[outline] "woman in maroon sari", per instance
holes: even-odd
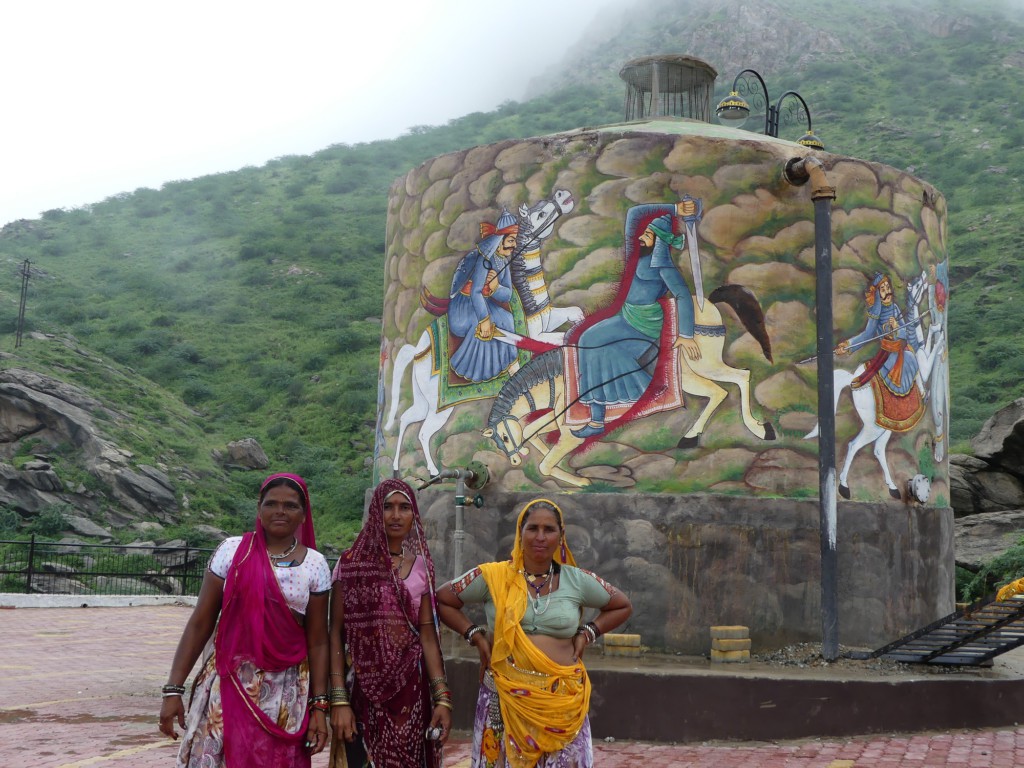
[[[364,527],[350,549],[343,553],[335,569],[331,605],[330,640],[331,677],[330,700],[333,732],[330,768],[357,768],[370,763],[376,768],[437,768],[451,725],[451,697],[446,683],[438,636],[438,623],[434,591],[434,570],[412,489],[401,480],[387,479],[374,490]]]
[[[174,722],[186,729],[176,764],[180,768],[210,768],[251,766],[261,768],[309,768],[312,754],[322,751],[330,739],[327,725],[328,697],[327,611],[330,574],[325,558],[316,551],[308,489],[297,475],[279,474],[268,477],[260,488],[255,531],[225,540],[212,558],[195,607],[176,650],[160,713],[160,731],[175,739]],[[187,719],[183,702],[186,677],[206,646],[208,651],[194,684]],[[211,654],[208,643],[216,628]]]

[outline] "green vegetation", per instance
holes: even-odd
[[[65,504],[55,504],[41,510],[33,519],[29,528],[28,533],[50,538],[55,537],[67,528],[67,516],[74,511]]]
[[[956,570],[956,592],[962,602],[973,602],[994,592],[1001,587],[1024,576],[1024,536],[1015,545],[1002,554],[987,563],[975,573],[959,566]]]

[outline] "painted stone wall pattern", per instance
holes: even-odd
[[[808,190],[783,179],[785,161],[807,153],[798,145],[687,120],[664,120],[494,144],[432,159],[394,184],[389,208],[382,369],[385,400],[376,456],[378,473],[435,474],[439,468],[483,461],[501,491],[705,493],[772,498],[805,498],[817,495],[816,398],[813,211]],[[934,189],[911,175],[879,164],[825,154],[826,171],[837,192],[833,221],[837,457],[842,497],[858,501],[897,503],[916,474],[930,481],[930,505],[948,507],[945,424],[948,419],[945,319],[949,291],[945,201]]]

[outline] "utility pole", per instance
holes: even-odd
[[[24,320],[27,298],[28,280],[29,282],[31,267],[30,262],[27,258],[21,265],[22,280],[20,302],[16,333],[15,349],[19,348],[21,344],[24,325]]]

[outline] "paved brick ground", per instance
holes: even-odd
[[[159,695],[176,642],[191,609],[166,606],[122,608],[24,608],[0,611],[0,768],[168,768],[174,764],[175,745],[158,733],[156,720],[160,702]],[[1007,768],[1024,764],[1024,728],[777,743],[676,745],[630,742],[596,743],[596,763],[603,768],[643,767],[648,768],[830,768],[959,766],[963,768]],[[451,742],[445,753],[449,768],[469,768],[468,745],[465,738]],[[326,758],[318,755],[313,768],[325,768]]]

